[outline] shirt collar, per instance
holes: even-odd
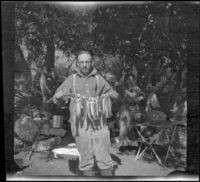
[[[76,73],[81,77],[90,78],[88,77],[93,76],[97,74],[97,71],[94,67],[92,70],[89,74],[90,75],[84,76],[80,71],[78,67],[76,70]]]

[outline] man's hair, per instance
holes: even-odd
[[[91,62],[93,62],[92,56],[90,52],[88,51],[79,51],[76,56],[76,66],[78,66],[78,57],[83,54],[87,54],[91,56]]]
[[[91,56],[92,57],[91,53],[88,51],[79,51],[77,54],[77,58],[78,60],[78,56],[82,55],[83,54],[87,54]]]

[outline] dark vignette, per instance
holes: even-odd
[[[14,149],[13,145],[14,139],[13,140],[14,134],[14,128],[13,130],[14,124],[13,118],[14,114],[14,61],[14,52],[15,34],[14,13],[14,5],[16,5],[12,2],[2,2],[1,4],[2,26],[2,44],[3,74],[3,92],[4,120],[4,128],[5,158],[5,162],[6,172],[13,172],[17,170],[17,166],[15,164],[13,159]]]
[[[188,75],[187,86],[188,90],[187,94],[188,104],[188,113],[187,140],[187,171],[191,174],[199,174],[199,50],[200,52],[199,46],[199,42],[200,38],[199,33],[199,18],[200,14],[199,5],[190,5],[188,9],[188,22],[187,20],[188,26],[188,34],[190,42],[189,41],[188,60],[187,64],[188,70]]]

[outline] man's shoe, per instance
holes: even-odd
[[[95,171],[93,170],[89,170],[87,171],[83,171],[83,176],[95,176]]]

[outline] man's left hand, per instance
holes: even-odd
[[[113,98],[118,98],[119,96],[119,94],[115,91],[113,90],[109,92],[109,95]]]

